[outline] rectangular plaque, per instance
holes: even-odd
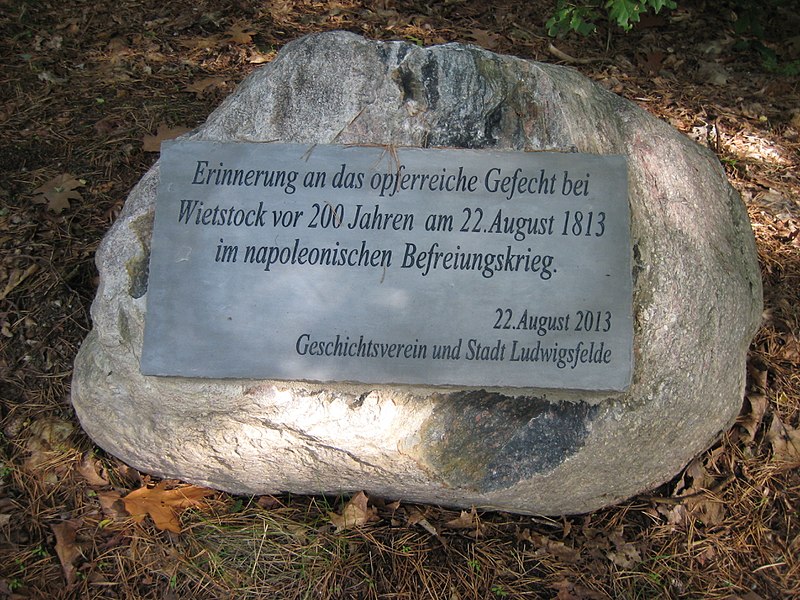
[[[178,141],[163,144],[150,264],[141,372],[148,375],[497,387],[623,390],[629,385],[632,367],[632,282],[627,167],[624,157],[580,154]]]

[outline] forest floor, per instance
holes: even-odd
[[[678,1],[679,9],[644,21],[629,34],[603,26],[590,37],[548,38],[544,24],[555,3],[392,0],[275,0],[266,2],[191,0],[0,1],[0,598],[442,598],[448,600],[498,598],[694,598],[787,599],[800,597],[800,99],[800,14],[760,2],[756,18],[740,8],[747,2]],[[528,517],[492,512],[463,513],[394,499],[277,496],[243,497],[157,481],[101,451],[81,430],[69,401],[74,354],[91,327],[89,308],[98,284],[93,255],[132,187],[157,159],[160,141],[199,125],[247,74],[273,58],[282,45],[304,34],[343,28],[377,39],[400,39],[426,45],[448,42],[473,43],[494,51],[571,66],[714,150],[746,203],[757,242],[766,296],[763,323],[749,351],[747,392],[737,424],[671,482],[620,505],[578,517]],[[376,516],[360,527],[336,528],[344,509]],[[161,507],[138,520],[135,499],[144,495]],[[749,18],[766,26],[742,28]]]

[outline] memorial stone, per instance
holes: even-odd
[[[626,165],[623,157],[535,152],[525,153],[313,145],[181,142],[164,147],[149,270],[147,311],[141,367],[144,374],[468,386],[488,388],[549,388],[623,390],[630,383],[632,342],[630,240]]]
[[[93,326],[76,359],[71,398],[84,428],[100,446],[143,471],[240,493],[337,493],[361,490],[387,498],[528,513],[563,514],[589,511],[624,499],[668,480],[732,424],[741,406],[747,348],[761,316],[761,287],[754,242],[745,209],[712,154],[632,104],[604,90],[573,70],[495,54],[459,43],[425,48],[401,42],[374,42],[346,32],[308,36],[286,46],[272,63],[256,71],[194,132],[164,147],[161,160],[140,181],[96,254],[101,282],[92,308]]]

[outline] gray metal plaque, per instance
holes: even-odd
[[[178,141],[163,144],[150,264],[141,372],[148,375],[496,387],[622,390],[630,384],[632,365],[632,279],[627,167],[624,157],[580,154]]]

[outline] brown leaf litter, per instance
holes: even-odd
[[[54,213],[58,214],[70,208],[70,200],[81,200],[82,196],[76,189],[85,185],[86,181],[76,178],[68,173],[63,173],[51,179],[34,190],[34,195],[33,202],[37,204],[46,204],[48,209]]]
[[[329,517],[337,532],[343,530],[362,526],[379,520],[377,513],[377,508],[368,506],[369,499],[362,490],[352,497],[345,505],[340,513],[329,513]]]
[[[158,529],[170,531],[174,533],[181,533],[181,528],[179,518],[179,511],[200,504],[203,499],[216,493],[214,490],[197,486],[189,485],[166,489],[170,482],[165,480],[160,482],[153,487],[142,487],[131,492],[122,498],[125,508],[135,522],[140,522],[149,515]]]

